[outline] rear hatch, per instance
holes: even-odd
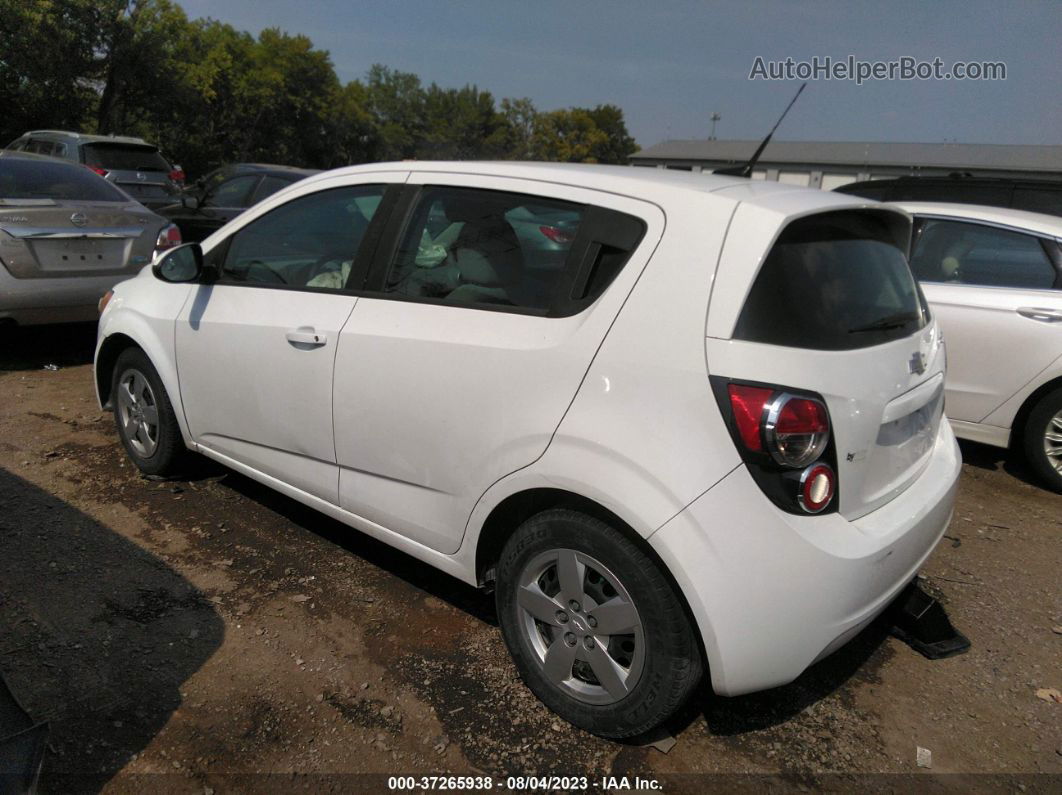
[[[106,178],[119,186],[131,196],[141,202],[153,206],[172,203],[179,191],[169,176],[173,168],[154,146],[138,144],[102,142],[82,145],[83,162],[91,168],[106,172]]]
[[[35,159],[5,158],[0,161],[0,263],[17,279],[115,275],[135,271],[150,261],[159,232],[166,222],[84,168],[66,163]]]
[[[910,220],[901,213],[880,209],[833,209],[787,217],[780,207],[740,205],[734,215],[714,286],[708,324],[707,357],[711,375],[818,394],[828,407],[837,475],[836,510],[852,521],[890,501],[913,483],[928,463],[943,415],[944,349],[940,334],[907,264],[905,253],[910,230]],[[765,246],[764,229],[775,229],[775,239]]]

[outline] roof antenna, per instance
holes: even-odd
[[[745,164],[717,169],[712,172],[715,174],[736,176],[750,178],[754,167],[776,130],[808,83],[804,81],[775,124],[751,157]]]

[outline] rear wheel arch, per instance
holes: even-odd
[[[1058,376],[1042,384],[1028,396],[1019,409],[1011,425],[1010,442],[1011,449],[1022,450],[1026,427],[1030,414],[1045,396],[1062,387],[1062,376]]]
[[[571,510],[591,516],[609,525],[627,538],[655,564],[665,577],[679,602],[694,632],[705,673],[709,674],[709,664],[699,623],[689,604],[686,594],[666,564],[651,544],[628,523],[608,508],[593,500],[571,491],[553,488],[531,488],[509,495],[493,508],[481,527],[476,546],[476,579],[481,586],[493,587],[496,566],[506,542],[527,519],[545,511],[558,508]]]

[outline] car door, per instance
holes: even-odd
[[[1012,229],[952,218],[920,217],[912,241],[911,265],[944,332],[948,350],[947,413],[952,419],[979,423],[1062,354],[1062,292],[1058,288],[1062,280],[1056,264],[1057,241]]]
[[[366,291],[341,334],[337,354],[334,403],[337,460],[340,466],[340,507],[437,551],[451,554],[459,548],[468,517],[480,496],[496,480],[531,463],[541,455],[575,394],[599,344],[663,229],[663,215],[656,207],[634,200],[556,185],[544,196],[542,184],[515,179],[414,173],[405,191],[409,204],[407,224],[395,226],[391,244],[382,244]]]
[[[176,323],[176,350],[181,393],[190,433],[198,445],[332,503],[337,503],[337,477],[332,416],[332,374],[339,334],[357,299],[346,287],[356,261],[382,218],[376,217],[388,182],[399,180],[403,174],[386,174],[373,184],[318,186],[248,221],[206,252],[207,261],[220,271],[216,284],[199,284]]]

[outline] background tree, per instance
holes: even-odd
[[[175,0],[0,0],[0,146],[30,129],[53,128],[143,137],[155,143],[193,177],[226,162],[256,161],[322,168],[375,160],[428,159],[528,159],[623,163],[636,148],[619,108],[613,105],[539,112],[529,99],[503,99],[497,105],[491,93],[472,85],[451,89],[432,83],[425,88],[417,75],[378,64],[371,67],[363,81],[339,82],[328,52],[316,49],[307,37],[267,28],[256,37],[211,19],[189,20]]]

